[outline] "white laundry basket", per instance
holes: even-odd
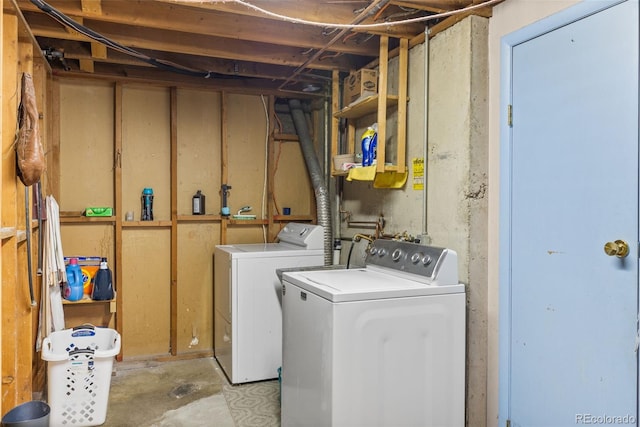
[[[112,329],[96,327],[92,325],[83,325],[70,329],[51,333],[43,342],[42,359],[48,362],[48,402],[51,409],[50,416],[50,426],[96,426],[105,423],[114,356],[120,352],[121,338],[118,332]]]

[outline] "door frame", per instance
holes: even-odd
[[[515,46],[604,10],[629,0],[584,0],[584,1],[502,37],[500,45],[500,137],[499,242],[499,311],[498,384],[498,426],[506,426],[511,416],[510,412],[511,330],[512,315],[510,302],[511,298],[511,231],[512,223],[511,219],[512,201],[511,197],[512,163],[511,145],[513,136],[509,121],[509,107],[512,103],[512,51]]]

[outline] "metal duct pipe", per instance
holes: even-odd
[[[322,170],[319,163],[307,125],[305,116],[300,101],[296,99],[289,99],[289,105],[291,114],[298,136],[302,152],[313,187],[316,199],[318,223],[324,227],[324,262],[325,266],[332,265],[333,255],[331,218],[329,204],[329,193],[324,178]]]

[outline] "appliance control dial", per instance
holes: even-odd
[[[403,254],[402,250],[400,249],[395,249],[392,253],[392,257],[393,261],[398,262],[402,256]]]
[[[308,230],[308,228],[304,227],[304,229],[303,227],[299,233],[300,236],[302,236],[306,234]]]
[[[383,257],[387,254],[387,250],[383,248],[380,248],[377,252],[379,257]]]
[[[422,258],[422,264],[425,266],[429,265],[432,261],[432,257],[428,255],[424,255]]]
[[[417,264],[423,257],[423,254],[419,252],[417,252],[412,255],[410,259],[413,264]]]
[[[369,251],[369,252],[371,255],[375,255],[377,252],[377,248],[375,247],[371,247]]]

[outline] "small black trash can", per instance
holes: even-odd
[[[49,420],[50,408],[47,403],[40,401],[30,401],[17,406],[12,409],[2,417],[2,427],[49,427]]]

